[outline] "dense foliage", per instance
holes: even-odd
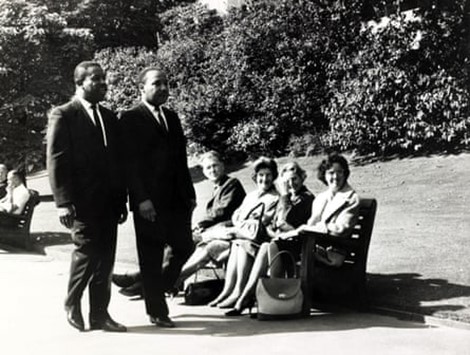
[[[63,102],[73,93],[72,69],[80,61],[95,57],[108,71],[109,84],[108,104],[117,111],[127,108],[139,99],[135,78],[141,69],[149,65],[166,66],[171,80],[171,95],[169,103],[181,116],[193,151],[212,148],[234,155],[283,154],[307,154],[326,149],[355,150],[361,154],[392,155],[469,148],[469,109],[470,0],[447,1],[337,0],[261,0],[248,2],[248,6],[231,10],[226,16],[220,16],[191,0],[65,0],[60,2],[53,0],[9,0],[0,3],[0,75],[4,84],[0,89],[0,128],[3,134],[0,143],[0,160],[15,164],[19,161],[38,166],[43,162],[42,132],[46,122],[45,113],[52,105]],[[423,5],[411,15],[399,11],[405,5],[412,8],[414,3]]]
[[[382,155],[414,153],[449,150],[470,146],[470,94],[468,90],[468,61],[463,44],[463,8],[456,7],[449,11],[441,11],[435,8],[425,12],[419,17],[392,16],[390,22],[379,27],[363,29],[360,38],[362,44],[354,56],[339,56],[329,69],[329,87],[333,95],[325,109],[332,130],[325,136],[325,144],[344,150],[354,149],[363,154],[372,153]]]
[[[84,55],[91,55],[92,36],[89,31],[67,29],[65,20],[59,14],[51,12],[46,7],[20,0],[0,2],[0,46],[2,54],[0,58],[0,77],[2,84],[0,88],[0,129],[1,133],[0,148],[0,162],[8,163],[12,167],[19,167],[29,170],[42,165],[44,160],[43,131],[46,124],[46,112],[52,104],[65,100],[73,91],[70,78],[73,67]]]

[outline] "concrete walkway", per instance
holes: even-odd
[[[470,354],[470,331],[456,328],[426,326],[419,323],[398,320],[392,317],[364,313],[340,312],[335,314],[313,313],[310,318],[292,321],[278,321],[262,322],[246,316],[229,319],[224,316],[222,310],[203,306],[184,306],[180,297],[170,301],[171,314],[179,327],[172,329],[163,329],[150,325],[145,314],[142,300],[134,301],[120,295],[114,287],[110,310],[112,316],[129,327],[129,333],[117,334],[96,331],[79,333],[67,324],[62,304],[67,280],[68,262],[48,256],[17,254],[2,252],[0,256],[0,280],[2,287],[0,307],[0,352],[6,355],[64,355],[85,354],[89,355],[172,354],[206,354],[243,355],[256,354],[311,354],[315,353],[342,354],[390,354],[465,355]],[[84,302],[84,317],[88,312]]]

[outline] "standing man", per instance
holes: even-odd
[[[123,113],[120,121],[125,144],[130,202],[130,207],[133,212],[139,261],[142,279],[146,310],[151,322],[161,327],[175,327],[174,323],[169,317],[169,312],[164,293],[172,288],[178,277],[182,266],[190,256],[194,249],[191,233],[191,217],[195,204],[195,193],[187,165],[186,140],[178,116],[172,111],[162,106],[167,100],[169,94],[167,76],[162,69],[151,67],[143,70],[137,78],[142,101],[130,110]],[[165,245],[171,246],[171,253],[163,270],[162,263]]]
[[[47,155],[47,163],[50,182],[61,224],[70,229],[75,246],[72,257],[68,290],[65,305],[69,324],[80,331],[84,331],[84,323],[81,311],[81,298],[84,290],[89,283],[90,314],[89,315],[90,329],[100,329],[113,332],[125,332],[126,328],[112,319],[107,310],[110,299],[111,284],[110,280],[115,258],[117,224],[125,221],[127,217],[125,188],[120,165],[118,124],[115,114],[98,103],[104,99],[107,89],[104,70],[95,62],[84,61],[75,68],[74,77],[76,91],[74,99],[68,103],[52,110],[49,120]]]
[[[4,164],[0,164],[0,199],[2,198],[6,195],[7,191],[7,175],[8,171],[6,166]]]

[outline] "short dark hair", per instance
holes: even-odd
[[[256,177],[258,173],[261,169],[268,169],[271,171],[274,180],[277,178],[278,174],[278,170],[276,162],[273,159],[266,157],[263,156],[259,158],[253,163],[253,169],[252,178],[255,182],[256,181]]]
[[[318,167],[317,177],[321,181],[327,186],[327,182],[325,176],[326,171],[332,167],[334,163],[338,163],[343,169],[345,178],[345,183],[350,175],[349,165],[347,161],[343,156],[336,152],[329,154],[325,160],[324,158]]]
[[[74,72],[74,81],[76,85],[81,85],[85,79],[87,75],[88,68],[93,67],[97,67],[102,68],[100,64],[96,62],[92,61],[83,61],[76,66]]]
[[[166,71],[164,68],[157,66],[150,66],[152,67],[147,67],[140,71],[137,77],[137,85],[145,84],[146,76],[148,72],[155,71],[166,73]]]

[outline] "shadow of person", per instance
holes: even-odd
[[[45,248],[50,246],[59,245],[71,244],[72,240],[69,233],[57,232],[42,232],[38,233],[31,233],[30,236],[32,244],[29,250],[10,245],[3,243],[0,244],[0,249],[7,253],[12,254],[33,254],[46,255]]]
[[[468,308],[470,301],[470,286],[450,283],[447,280],[434,278],[422,278],[420,274],[416,273],[400,273],[396,274],[368,274],[368,293],[371,304],[381,306],[427,315],[441,316]],[[460,318],[457,314],[451,318]]]
[[[45,251],[46,248],[51,246],[71,244],[73,243],[70,233],[58,232],[38,232],[36,233],[31,233],[31,239],[33,242],[33,248],[36,253],[44,255],[46,254]]]
[[[159,328],[149,324],[128,327],[128,331],[132,333],[147,334],[164,333],[170,335],[209,335],[221,337],[232,337],[253,336],[267,334],[280,334],[299,333],[317,331],[338,331],[377,327],[383,327],[413,329],[423,329],[427,327],[423,324],[401,321],[395,318],[375,314],[354,312],[346,310],[332,313],[320,311],[313,311],[310,317],[286,320],[259,321],[246,315],[239,317],[226,317],[222,315],[207,314],[203,308],[200,313],[185,313],[172,317],[178,327],[171,329]],[[187,308],[199,308],[193,306]]]

